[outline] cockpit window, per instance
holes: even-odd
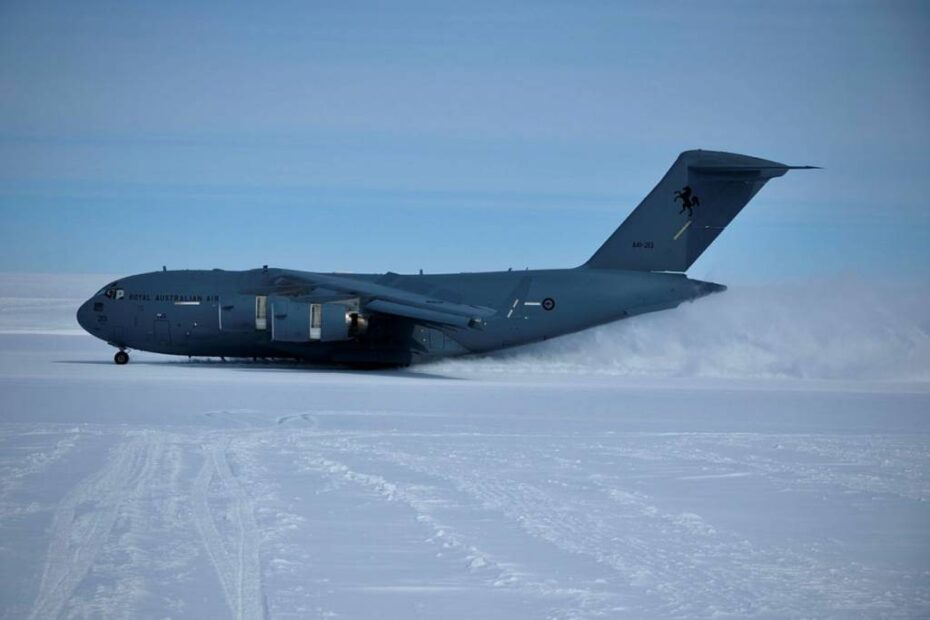
[[[118,287],[118,282],[114,282],[105,287],[98,292],[97,297],[102,295],[110,299],[114,299],[116,300],[123,299],[125,295],[124,289]]]
[[[104,295],[111,289],[117,288],[118,282],[113,282],[104,287],[97,292],[95,296],[100,296]]]

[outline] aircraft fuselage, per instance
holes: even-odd
[[[437,297],[459,303],[496,309],[496,313],[477,327],[455,326],[365,310],[365,297],[334,291],[282,291],[274,284],[283,276],[304,276],[312,279],[317,274],[272,268],[243,271],[205,270],[162,271],[130,276],[109,284],[80,307],[77,320],[86,331],[118,348],[193,356],[296,358],[321,363],[404,365],[443,357],[483,352],[539,341],[646,312],[675,307],[682,302],[725,288],[719,285],[688,279],[684,275],[581,268],[569,269],[426,275],[368,274],[339,276],[367,284],[383,283],[400,290]],[[343,314],[320,316],[320,307],[336,303],[347,310]],[[336,339],[325,337],[326,320],[339,322]]]

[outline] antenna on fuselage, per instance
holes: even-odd
[[[166,272],[167,271],[166,266],[167,265],[163,265],[162,270],[164,272]]]

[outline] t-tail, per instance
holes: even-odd
[[[694,150],[683,152],[657,185],[587,262],[585,266],[591,268],[651,271],[685,272],[752,198],[770,179],[784,175],[788,170],[815,168],[811,166],[792,166],[744,155],[713,151]]]

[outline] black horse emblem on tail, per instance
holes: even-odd
[[[682,200],[682,207],[679,214],[683,213],[687,210],[689,219],[693,216],[693,207],[700,206],[700,201],[697,195],[693,194],[691,187],[687,185],[680,190],[676,191],[674,201]]]

